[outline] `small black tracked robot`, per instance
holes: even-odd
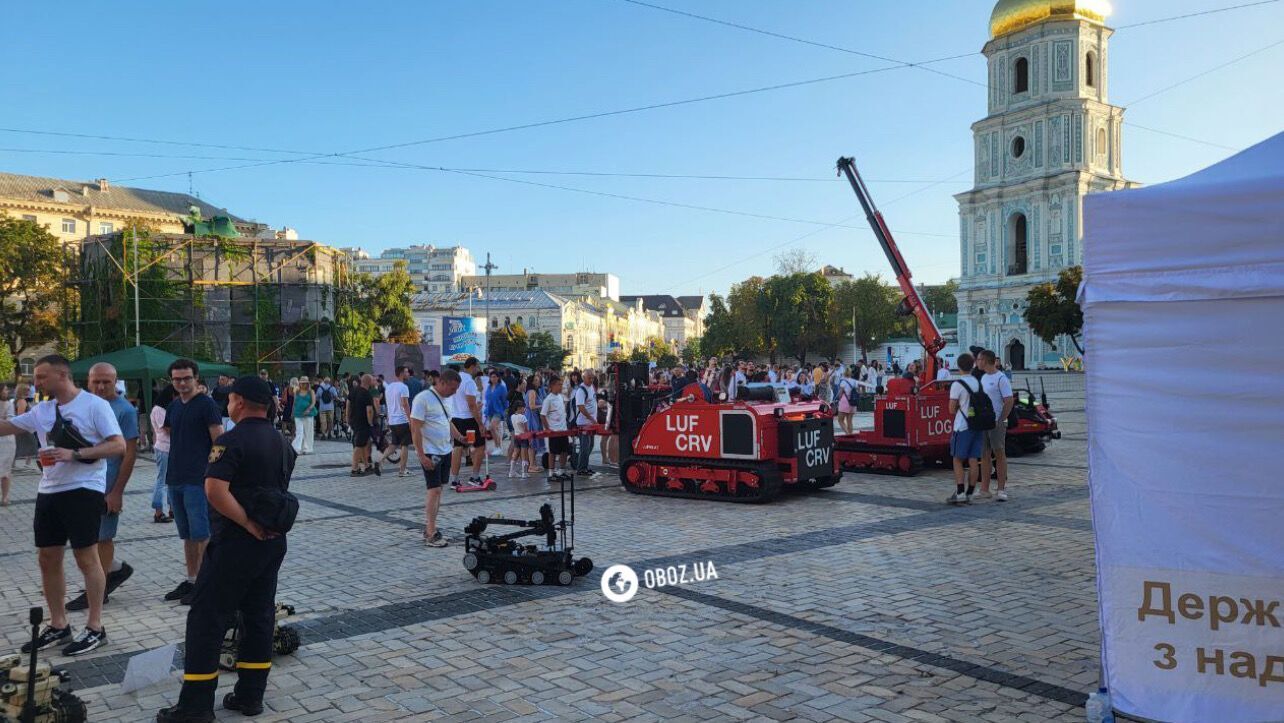
[[[473,519],[465,528],[465,544],[464,567],[482,584],[490,583],[543,585],[547,584],[570,585],[576,577],[583,576],[592,570],[593,562],[587,557],[577,559],[573,558],[574,536],[574,480],[570,484],[570,518],[567,518],[567,483],[563,479],[560,490],[561,520],[555,519],[552,504],[546,503],[539,508],[539,520],[525,520],[480,516]],[[483,533],[491,526],[506,526],[522,528],[514,532],[483,537]],[[518,539],[530,536],[544,536],[544,544],[521,544]]]

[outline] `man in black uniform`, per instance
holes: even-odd
[[[271,662],[278,571],[286,552],[286,536],[264,528],[249,517],[241,501],[251,499],[255,487],[284,487],[296,462],[292,448],[265,418],[273,400],[271,385],[255,376],[238,377],[229,392],[229,414],[237,426],[219,437],[211,451],[204,486],[211,507],[212,533],[193,593],[193,599],[187,620],[183,684],[178,703],[157,713],[157,723],[202,723],[214,721],[213,706],[218,680],[218,665],[222,641],[238,610],[242,615],[243,637],[239,639],[236,687],[223,699],[223,708],[249,715],[259,714]]]

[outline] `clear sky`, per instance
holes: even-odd
[[[192,171],[344,152],[656,104],[888,67],[886,61],[771,37],[615,0],[360,3],[248,2],[194,3],[84,2],[12,3],[0,28],[4,104],[0,128],[0,171],[83,179],[106,177],[128,185],[187,192]],[[767,92],[359,154],[402,166],[341,157],[192,174],[190,186],[207,201],[322,243],[378,250],[415,243],[464,244],[480,259],[489,251],[500,272],[596,270],[618,274],[624,293],[722,293],[736,280],[773,271],[773,256],[792,243],[852,272],[888,270],[848,186],[832,177],[838,155],[854,155],[919,281],[939,282],[958,274],[957,207],[951,195],[971,187],[971,124],[985,115],[984,87],[903,65],[892,70]],[[1235,5],[1253,0],[1114,0],[1110,100],[1127,106],[1123,170],[1132,179],[1151,184],[1184,175],[1283,130],[1284,1],[1129,29],[1130,24]],[[991,0],[840,1],[646,0],[664,6],[883,57],[912,62],[971,53],[930,67],[982,83]],[[816,180],[728,180],[499,173],[485,175],[766,216],[746,217],[405,166],[444,168],[803,178]],[[275,149],[241,150],[17,133],[14,129]],[[819,226],[845,220],[859,229]],[[146,158],[128,154],[219,158]]]

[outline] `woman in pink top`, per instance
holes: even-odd
[[[150,426],[154,434],[153,449],[157,471],[157,476],[153,491],[152,504],[155,523],[167,523],[173,521],[172,509],[167,515],[166,510],[166,475],[170,444],[169,434],[164,429],[167,408],[176,396],[171,384],[155,395],[149,417]]]

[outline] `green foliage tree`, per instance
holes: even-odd
[[[15,219],[0,211],[0,334],[12,357],[17,358],[28,348],[55,341],[63,341],[64,331],[60,318],[61,306],[68,302],[63,285],[63,249],[58,239],[45,228],[31,221]]]
[[[884,282],[879,274],[868,274],[855,280],[841,282],[835,287],[831,303],[831,316],[844,339],[854,339],[864,358],[882,341],[897,334],[914,334],[913,322],[907,317],[898,317],[895,312],[900,299],[899,289]]]
[[[957,280],[952,279],[944,284],[925,286],[922,293],[925,304],[933,314],[955,314],[958,310],[956,294],[960,285]]]
[[[759,297],[758,306],[767,330],[768,348],[774,363],[777,352],[784,353],[804,363],[809,352],[830,348],[835,335],[830,320],[830,308],[833,298],[833,288],[818,272],[774,276],[766,281],[763,295]]]
[[[678,362],[678,357],[673,352],[671,345],[661,337],[657,336],[649,337],[646,343],[646,360],[656,362],[657,366],[664,367],[674,367]]]
[[[408,264],[404,261],[396,261],[392,271],[378,277],[375,282],[377,319],[378,326],[386,332],[386,341],[407,344],[418,344],[421,339],[421,333],[415,321],[411,307],[411,298],[415,292],[413,281],[408,272]]]
[[[1076,301],[1077,292],[1082,279],[1082,266],[1074,266],[1061,270],[1055,283],[1046,283],[1035,286],[1027,294],[1028,306],[1023,317],[1034,332],[1047,343],[1054,344],[1057,337],[1064,335],[1069,337],[1080,355],[1085,352],[1079,340],[1083,324],[1083,313]]]
[[[334,341],[336,354],[342,358],[366,358],[372,354],[372,344],[380,339],[381,333],[377,320],[375,301],[377,296],[377,287],[374,279],[365,274],[355,274],[344,278],[336,298],[336,311]]]
[[[703,353],[702,348],[703,343],[702,338],[696,338],[688,339],[685,346],[681,349],[680,356],[681,362],[689,367],[702,364],[706,357]]]
[[[527,366],[534,368],[546,367],[555,370],[561,370],[568,353],[548,332],[536,332],[529,335],[528,341]]]
[[[528,335],[521,324],[512,324],[493,331],[487,335],[488,341],[487,360],[494,363],[507,362],[526,366],[529,360],[529,340]]]
[[[0,344],[0,380],[8,381],[15,380],[16,376],[16,364],[7,344]]]
[[[735,350],[737,342],[733,319],[726,303],[720,295],[714,293],[709,296],[710,311],[705,319],[705,334],[701,341],[701,352],[707,356],[713,356],[727,354]]]

